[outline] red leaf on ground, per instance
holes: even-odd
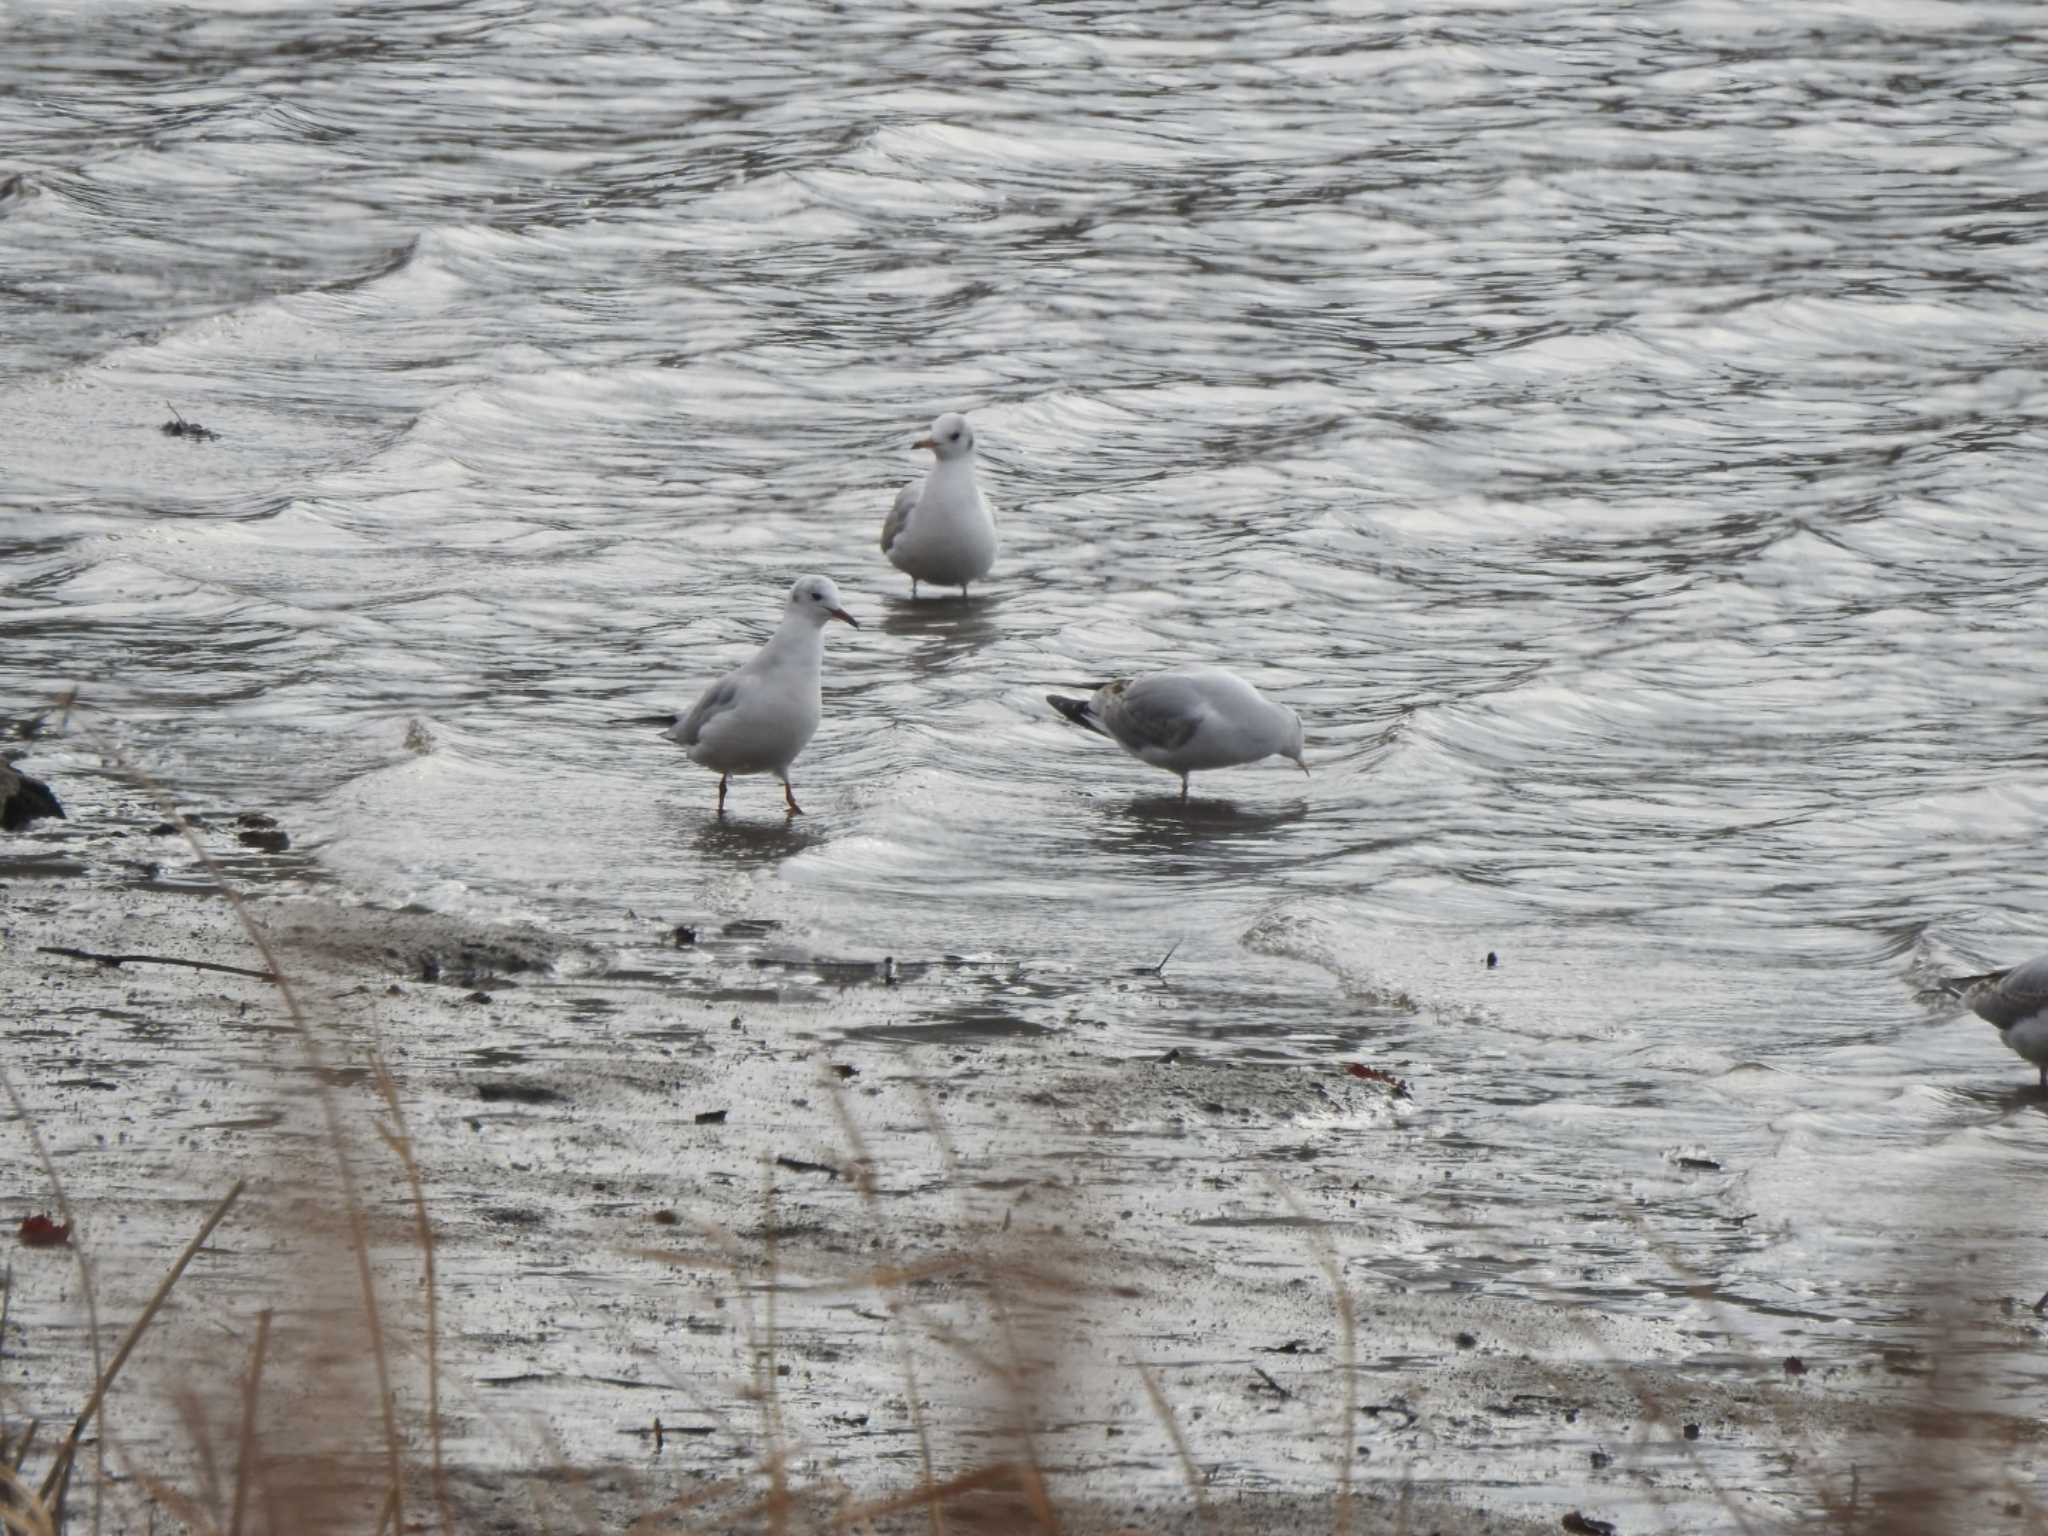
[[[1344,1069],[1349,1075],[1367,1081],[1383,1083],[1389,1087],[1393,1096],[1399,1098],[1409,1098],[1409,1087],[1404,1081],[1388,1071],[1355,1063],[1344,1063]]]
[[[55,1247],[69,1245],[71,1230],[69,1224],[58,1224],[45,1215],[36,1214],[24,1218],[20,1225],[19,1234],[22,1244],[31,1247]]]

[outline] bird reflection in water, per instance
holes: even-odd
[[[1258,844],[1310,815],[1306,799],[1279,806],[1261,805],[1253,808],[1225,798],[1196,796],[1184,802],[1176,795],[1139,796],[1116,809],[1107,808],[1095,821],[1098,841],[1111,848],[1151,854],[1192,852],[1206,849],[1227,850],[1235,845]]]
[[[1003,599],[996,597],[911,599],[885,600],[880,629],[885,635],[915,643],[908,659],[912,668],[921,675],[936,672],[962,658],[972,656],[997,639],[1002,631],[997,619]]]
[[[691,843],[702,858],[733,864],[766,866],[778,863],[825,841],[825,832],[814,823],[790,817],[751,819],[728,812],[721,816],[702,816],[694,806],[687,812],[678,809],[677,816],[687,824]]]

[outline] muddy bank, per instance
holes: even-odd
[[[1669,1319],[1625,1319],[1558,1302],[1409,1287],[1400,1261],[1426,1239],[1413,1197],[1416,1100],[1341,1070],[1103,1054],[1079,1033],[990,1041],[960,1027],[961,990],[862,967],[781,987],[756,932],[649,929],[649,944],[695,951],[685,976],[539,928],[500,928],[354,900],[306,865],[252,863],[231,817],[200,833],[237,871],[304,1014],[295,1024],[231,905],[146,808],[128,805],[0,844],[0,1000],[13,1029],[8,1073],[64,1184],[94,1279],[104,1352],[223,1188],[247,1179],[244,1202],[191,1269],[114,1398],[108,1420],[119,1519],[146,1520],[141,1477],[206,1480],[194,1426],[223,1431],[264,1309],[274,1312],[271,1433],[303,1435],[374,1480],[379,1401],[347,1233],[352,1176],[393,1352],[386,1367],[419,1498],[429,1499],[428,1319],[414,1197],[385,1133],[405,1133],[435,1240],[439,1413],[450,1498],[478,1528],[610,1527],[686,1498],[743,1509],[770,1446],[805,1497],[878,1500],[917,1486],[1030,1455],[1077,1527],[1175,1526],[1195,1509],[1179,1442],[1223,1529],[1329,1520],[1347,1454],[1372,1529],[1551,1530],[1573,1512],[1629,1530],[1701,1529],[1804,1511],[1884,1453],[1901,1414],[1925,1400],[1931,1360],[1907,1336],[1872,1342],[1863,1365],[1792,1371],[1781,1358],[1752,1358],[1675,1275]],[[5,1369],[13,1416],[62,1419],[84,1398],[93,1359],[78,1265],[62,1249],[16,1252]],[[2028,1421],[1968,1420],[2009,1464],[1977,1477],[1971,1508],[1993,1529],[2013,1520],[2010,1464],[2031,1462],[2039,1436]],[[52,1205],[21,1122],[9,1124],[7,1220]],[[1356,1307],[1349,1345],[1333,1295],[1336,1271]],[[2004,1343],[2031,1342],[2036,1320],[2011,1310]]]

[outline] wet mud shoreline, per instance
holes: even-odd
[[[194,1413],[236,1391],[260,1311],[276,1312],[275,1423],[315,1429],[373,1461],[379,1439],[333,1127],[345,1138],[390,1348],[391,1389],[411,1462],[423,1470],[438,1417],[449,1497],[479,1528],[612,1527],[692,1496],[744,1509],[773,1446],[790,1484],[823,1501],[885,1499],[988,1466],[1032,1460],[1075,1527],[1173,1524],[1195,1510],[1176,1432],[1219,1526],[1264,1528],[1332,1517],[1345,1439],[1364,1529],[1555,1530],[1568,1514],[1627,1530],[1715,1528],[1725,1508],[1790,1515],[1887,1433],[1916,1383],[1883,1364],[1796,1372],[1706,1336],[1678,1300],[1669,1324],[1621,1319],[1565,1304],[1406,1287],[1381,1260],[1415,1241],[1400,1168],[1410,1101],[1337,1069],[1112,1056],[1071,1034],[985,1042],[918,1031],[953,1003],[946,988],[862,975],[839,988],[778,988],[753,932],[674,934],[703,958],[684,983],[563,934],[377,907],[304,873],[245,902],[291,980],[309,1031],[293,1024],[233,908],[140,803],[11,840],[0,851],[0,998],[13,1034],[8,1074],[63,1183],[93,1270],[103,1343],[120,1331],[223,1188],[247,1178],[249,1195],[190,1271],[109,1403],[107,1441],[118,1509],[140,1519],[143,1481],[191,1473]],[[94,1373],[78,1267],[63,1249],[16,1252],[4,1367],[15,1418],[68,1419]],[[8,1228],[52,1203],[20,1119],[10,1117]],[[392,1148],[403,1140],[433,1234],[437,1415],[427,1409],[428,1322],[414,1193]],[[199,833],[227,859],[256,858],[224,818]],[[1357,1309],[1348,1346],[1329,1277],[1335,1268]],[[54,949],[204,963],[98,962]],[[2014,1447],[2039,1439],[2031,1422],[1999,1425]]]

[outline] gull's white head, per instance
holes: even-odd
[[[844,609],[838,589],[829,578],[817,574],[800,578],[793,586],[788,597],[787,611],[792,614],[802,613],[819,627],[832,620],[838,620],[857,628],[860,624]]]
[[[958,413],[948,413],[938,417],[932,422],[927,436],[914,443],[912,447],[930,449],[941,462],[972,455],[975,445],[974,433],[965,416]]]

